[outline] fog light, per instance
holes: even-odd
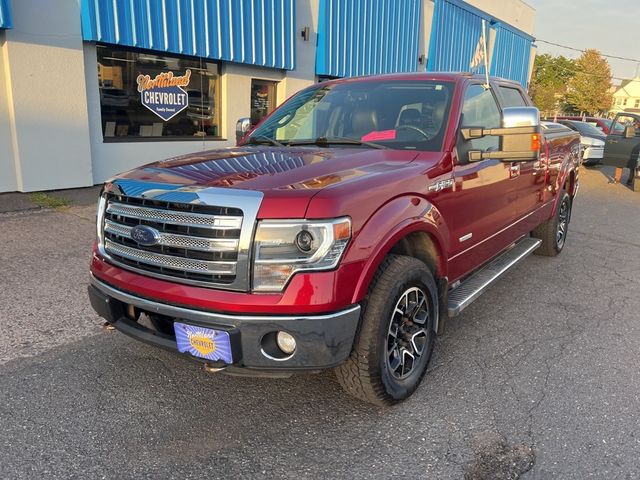
[[[293,336],[288,333],[283,331],[279,331],[276,338],[277,344],[280,349],[286,354],[290,355],[293,354],[296,348],[296,342]]]

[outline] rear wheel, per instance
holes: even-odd
[[[434,328],[438,313],[438,298],[436,284],[432,273],[424,263],[412,257],[389,255],[381,265],[368,295],[352,353],[344,364],[336,368],[337,378],[346,391],[359,399],[378,405],[387,405],[406,399],[415,391],[426,371],[433,349],[435,334]]]
[[[532,231],[532,237],[542,240],[542,244],[534,253],[538,255],[549,256],[556,256],[561,252],[565,244],[571,215],[572,199],[564,189],[561,194],[560,202],[555,215]]]

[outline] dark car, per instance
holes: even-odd
[[[598,128],[589,123],[575,120],[566,120],[560,119],[557,123],[564,125],[581,134],[581,144],[583,151],[583,165],[590,166],[600,164],[603,157],[604,145],[606,135]]]
[[[586,117],[576,116],[557,116],[554,121],[566,120],[570,120],[581,121],[589,124],[601,130],[605,135],[608,134],[612,123],[612,120],[604,118],[594,117],[584,116]]]

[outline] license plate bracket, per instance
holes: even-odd
[[[228,332],[221,330],[182,323],[175,321],[174,326],[178,351],[182,353],[188,353],[194,356],[215,362],[220,361],[227,364],[233,364],[233,356],[230,336]]]

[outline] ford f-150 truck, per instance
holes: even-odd
[[[418,386],[427,369],[436,334],[442,332],[446,319],[457,315],[511,267],[531,253],[554,256],[563,249],[579,180],[580,135],[564,127],[544,130],[537,111],[519,84],[503,79],[451,73],[415,73],[336,80],[314,85],[294,95],[249,133],[247,118],[238,122],[239,141],[237,147],[206,151],[158,162],[121,174],[106,183],[100,196],[89,292],[93,308],[118,330],[139,340],[181,353],[204,364],[206,371],[242,375],[278,376],[333,368],[341,385],[352,395],[375,404],[390,404],[407,398]]]

